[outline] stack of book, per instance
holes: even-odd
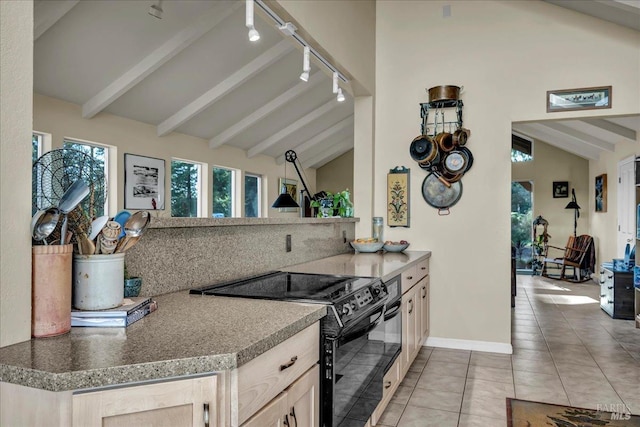
[[[151,313],[157,309],[157,302],[149,297],[134,297],[132,298],[125,298],[122,305],[113,309],[92,311],[78,310],[73,309],[71,313],[71,327],[125,327],[133,323]]]

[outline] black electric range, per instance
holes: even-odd
[[[328,313],[320,322],[321,338],[319,359],[321,371],[321,427],[332,427],[365,425],[382,396],[382,378],[393,357],[397,356],[398,345],[389,346],[375,331],[383,328],[388,292],[386,287],[379,278],[282,272],[272,272],[261,275],[190,290],[191,294],[252,298],[322,304],[327,305]]]

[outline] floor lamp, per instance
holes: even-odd
[[[576,200],[575,189],[572,188],[572,198],[571,202],[569,202],[565,208],[566,209],[574,209],[574,237],[578,236],[577,235],[577,219],[579,218],[580,214],[579,212],[580,206],[578,205]]]

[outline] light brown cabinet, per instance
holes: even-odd
[[[152,425],[158,427],[191,426],[217,426],[216,393],[216,375],[172,381],[74,394],[72,398],[72,425],[86,427],[114,427],[140,425]]]
[[[279,427],[283,426],[310,427],[319,427],[319,367],[317,364],[304,374],[283,392],[277,396],[242,425],[242,427]]]

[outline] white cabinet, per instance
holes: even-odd
[[[304,374],[283,392],[278,395],[243,424],[242,427],[279,427],[284,426],[315,427],[319,427],[319,367],[317,364]]]
[[[192,426],[217,426],[216,393],[216,375],[203,377],[172,381],[74,394],[72,398],[72,425],[84,427],[108,427],[153,425],[157,427]]]
[[[406,373],[414,358],[418,347],[418,343],[417,334],[419,333],[417,288],[415,286],[402,295],[402,347],[400,356],[401,360],[401,372]]]

